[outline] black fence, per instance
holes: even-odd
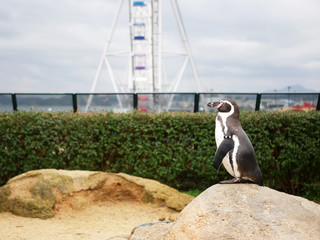
[[[320,110],[320,93],[11,93],[0,93],[0,112],[7,112],[20,110],[29,111],[43,111],[50,112],[63,111],[86,112],[112,111],[115,112],[127,112],[136,109],[147,112],[159,112],[163,111],[174,112],[200,112],[213,111],[206,106],[208,102],[226,98],[230,98],[236,101],[240,109],[252,111],[272,111],[281,109],[306,110]]]

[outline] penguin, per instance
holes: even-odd
[[[240,124],[239,117],[240,112],[236,102],[230,99],[223,99],[217,102],[209,102],[207,106],[219,109],[215,122],[215,137],[217,148],[214,159],[214,166],[218,171],[222,163],[225,168],[234,178],[230,180],[221,181],[220,184],[226,184],[239,183],[248,180],[261,186],[263,186],[263,177],[257,161],[255,152],[252,144],[250,140]]]

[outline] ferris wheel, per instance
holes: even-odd
[[[124,4],[124,0],[120,0],[107,41],[106,41],[103,53],[101,57],[97,72],[92,85],[90,93],[94,93],[96,89],[97,83],[101,77],[101,72],[104,66],[107,68],[108,75],[112,82],[115,93],[142,92],[148,93],[155,92],[176,92],[180,83],[185,70],[188,64],[190,64],[198,92],[201,91],[200,81],[198,75],[182,20],[177,0],[170,0],[170,4],[176,20],[183,47],[183,52],[166,51],[165,54],[184,56],[184,60],[180,68],[176,68],[176,73],[174,78],[164,82],[163,71],[163,61],[164,53],[162,43],[162,37],[163,33],[162,24],[163,9],[162,4],[164,0],[147,0],[143,1],[129,0],[129,20],[130,50],[125,54],[128,58],[128,75],[125,81],[117,79],[115,72],[110,63],[109,57],[117,55],[109,51],[118,22],[121,10]],[[87,103],[86,110],[87,111],[94,95],[90,95]],[[122,55],[125,53],[118,53]]]

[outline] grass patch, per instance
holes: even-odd
[[[194,197],[197,197],[199,195],[203,192],[203,190],[197,189],[191,189],[186,191],[181,191],[179,192],[185,193]]]

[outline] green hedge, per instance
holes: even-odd
[[[214,138],[215,114],[170,113],[150,114],[137,112],[121,114],[110,113],[76,114],[69,112],[48,113],[38,112],[19,112],[10,113],[0,113],[0,185],[4,184],[9,178],[30,170],[47,168],[64,169],[76,169],[121,172],[154,179],[180,189],[198,188],[203,189],[224,179],[231,178],[224,170],[217,171],[213,169],[213,160],[216,147]],[[319,191],[320,173],[320,112],[299,113],[295,112],[279,112],[275,113],[257,112],[242,112],[240,118],[243,127],[249,136],[253,143],[264,178],[265,185],[290,193],[304,196],[313,199],[320,200]]]

